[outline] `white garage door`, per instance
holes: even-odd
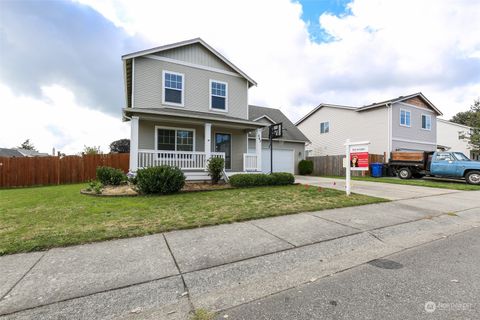
[[[294,151],[291,149],[273,149],[273,172],[287,172],[294,173]],[[262,149],[262,168],[263,172],[268,173],[270,172],[270,166],[271,168],[270,159],[270,149]]]

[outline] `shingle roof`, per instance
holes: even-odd
[[[0,148],[0,157],[24,157],[23,154],[18,151],[19,150],[4,148]]]
[[[288,140],[295,141],[308,142],[309,141],[307,137],[285,116],[283,112],[279,109],[264,107],[249,105],[249,119],[253,121],[257,121],[263,117],[273,120],[276,124],[282,122],[284,131],[282,139],[278,140]],[[265,139],[268,139],[268,131],[264,130],[261,136]]]

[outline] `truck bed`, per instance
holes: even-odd
[[[423,152],[404,152],[396,151],[391,153],[391,161],[400,162],[416,162],[423,163],[425,159],[425,153]]]

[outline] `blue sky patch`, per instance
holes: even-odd
[[[302,18],[308,25],[308,31],[309,31],[311,40],[317,42],[327,42],[331,40],[330,38],[321,27],[319,23],[319,18],[321,14],[327,12],[336,15],[350,14],[347,5],[353,0],[299,0],[299,2],[303,8]]]

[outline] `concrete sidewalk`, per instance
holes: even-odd
[[[462,192],[420,187],[415,194],[408,198],[403,186],[393,185],[402,196],[402,200],[379,204],[298,214],[211,227],[171,232],[138,238],[124,239],[49,250],[45,252],[0,256],[0,314],[2,319],[56,319],[60,318],[79,319],[188,319],[188,313],[194,308],[204,308],[210,310],[222,310],[309,282],[393,253],[480,226],[480,192]],[[377,184],[377,189],[365,184],[364,189],[371,193],[381,193],[389,185]]]

